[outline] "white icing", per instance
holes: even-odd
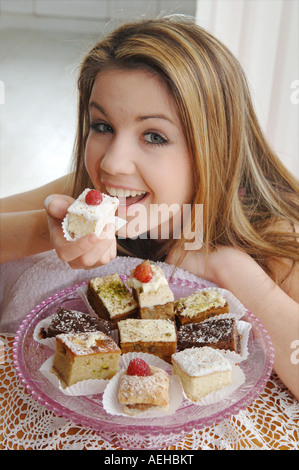
[[[68,213],[83,217],[91,221],[96,221],[102,218],[110,218],[111,214],[114,214],[119,204],[118,198],[109,196],[109,195],[102,193],[103,198],[102,202],[98,205],[90,205],[85,202],[85,195],[91,190],[87,187],[68,209]]]
[[[77,356],[81,355],[85,355],[98,353],[115,352],[120,352],[118,347],[114,341],[108,336],[101,332],[97,332],[93,333],[85,333],[63,334],[57,335],[55,339],[58,339]]]
[[[137,290],[140,290],[145,293],[155,292],[162,286],[167,286],[168,282],[163,271],[161,267],[158,266],[151,263],[151,267],[153,272],[153,276],[151,280],[147,283],[143,283],[134,277],[134,273],[135,269],[132,270],[130,277],[127,282],[128,286]]]
[[[202,347],[200,348],[194,348],[186,349],[177,353],[172,356],[172,360],[187,374],[192,377],[196,377],[205,376],[211,374],[215,372],[221,372],[233,369],[228,359],[222,356],[220,352],[210,347]]]
[[[125,220],[115,216],[115,212],[118,208],[119,202],[118,198],[107,195],[102,193],[103,199],[101,203],[97,205],[90,205],[85,202],[85,196],[91,190],[87,187],[68,209],[68,212],[62,223],[64,234],[67,240],[71,241],[93,232],[98,236],[99,238],[105,226],[109,223],[114,223],[117,231],[127,222]]]

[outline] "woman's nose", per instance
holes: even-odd
[[[101,161],[101,166],[102,170],[109,174],[113,175],[118,174],[132,174],[135,170],[136,152],[136,148],[134,144],[131,139],[124,136],[115,136],[107,148],[103,157]]]

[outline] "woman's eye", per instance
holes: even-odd
[[[112,127],[109,124],[101,122],[93,122],[95,123],[91,123],[91,128],[97,132],[102,133],[112,133],[113,131]]]
[[[167,143],[167,139],[158,133],[154,132],[149,132],[145,134],[144,133],[145,140],[147,143],[155,145],[162,145]]]

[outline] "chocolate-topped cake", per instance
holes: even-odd
[[[240,354],[240,335],[239,335],[236,322],[234,318],[227,318],[225,319],[215,319],[199,323],[192,323],[181,326],[178,332],[178,349],[183,350],[188,348],[208,346],[218,349],[230,350]]]
[[[77,333],[84,332],[92,332],[101,331],[110,336],[112,331],[112,329],[108,321],[92,316],[90,314],[59,307],[47,329],[42,328],[40,332],[40,336],[42,339],[55,337],[59,334]]]

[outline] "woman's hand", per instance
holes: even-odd
[[[73,241],[67,241],[64,236],[61,224],[67,212],[68,207],[74,202],[74,199],[68,196],[56,195],[55,194],[48,197],[45,201],[45,207],[48,217],[48,223],[51,242],[59,257],[62,261],[66,262],[74,269],[92,269],[108,263],[116,257],[117,249],[115,234],[115,224],[107,224],[99,239],[94,233]]]

